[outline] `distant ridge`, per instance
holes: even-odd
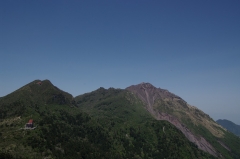
[[[236,135],[240,137],[240,125],[238,125],[234,123],[233,122],[226,119],[220,119],[216,121],[216,122],[225,128],[229,131]]]

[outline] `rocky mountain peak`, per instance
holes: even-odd
[[[144,88],[155,88],[156,89],[156,87],[154,87],[151,83],[147,83],[143,82],[138,85],[140,85]]]
[[[181,99],[183,102],[183,99],[176,95],[172,93],[165,89],[157,88],[151,84],[149,83],[142,82],[142,83],[128,87],[126,89],[137,94],[140,94],[142,96],[143,94],[147,95],[148,93],[148,97],[150,94],[150,98],[153,100],[157,99],[158,98],[164,99],[168,98],[170,100],[177,99]]]

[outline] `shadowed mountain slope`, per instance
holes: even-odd
[[[236,135],[240,137],[240,125],[238,125],[228,120],[224,119],[223,120],[221,119],[217,120],[216,122],[225,128],[229,131]]]
[[[240,154],[236,147],[232,146],[227,146],[226,147],[227,143],[235,142],[238,148],[240,148],[239,139],[234,142],[235,138],[219,125],[211,118],[206,114],[197,108],[188,104],[181,98],[170,92],[166,90],[155,87],[149,83],[143,83],[131,86],[126,88],[126,89],[134,94],[142,100],[145,106],[149,113],[158,120],[166,120],[174,125],[192,142],[196,144],[198,148],[215,156],[221,157],[222,155],[225,157],[229,156],[235,157],[236,154],[240,156]],[[233,154],[228,155],[230,150]],[[232,137],[226,137],[226,135],[230,135]]]

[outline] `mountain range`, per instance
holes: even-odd
[[[197,158],[224,158],[235,159],[240,158],[240,138],[229,132],[215,121],[208,115],[196,107],[190,105],[180,97],[172,93],[167,90],[155,87],[149,83],[142,83],[130,86],[125,89],[118,89],[112,88],[106,89],[101,87],[95,91],[74,97],[70,94],[61,90],[55,86],[48,80],[36,80],[5,96],[0,98],[0,158],[110,158],[134,158],[138,159],[163,158],[184,158],[188,159]],[[33,121],[34,128],[26,128],[27,121]]]
[[[220,119],[216,121],[217,123],[227,129],[227,130],[240,137],[240,125],[238,125],[234,123],[231,121],[224,119]]]

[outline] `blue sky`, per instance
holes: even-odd
[[[57,0],[53,1],[45,0],[40,1],[34,0],[1,0],[0,6],[0,96],[3,96],[36,79],[49,79],[56,86],[76,96],[103,87],[125,88],[131,85],[143,82],[151,82],[154,86],[166,89],[181,97],[190,104],[196,106],[215,119],[228,119],[240,125],[240,35],[240,0],[234,0],[229,1],[223,0],[180,1],[176,0],[166,1],[154,0],[150,1],[144,0],[111,0],[65,1]]]

